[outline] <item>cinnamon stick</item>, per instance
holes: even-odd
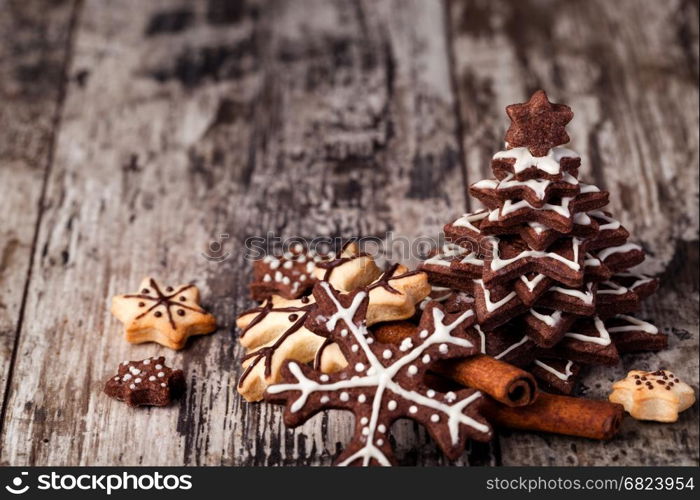
[[[533,376],[529,373],[508,363],[498,360],[483,353],[475,356],[461,360],[453,360],[437,363],[431,368],[436,372],[451,379],[460,384],[482,391],[498,401],[511,407],[518,407],[532,404],[537,396],[537,385]]]
[[[608,440],[618,433],[624,414],[624,409],[622,405],[600,400],[594,400],[549,394],[540,391],[538,398],[534,403],[528,406],[514,408],[485,397],[480,411],[492,424],[506,428],[546,432],[602,440]]]
[[[455,381],[461,385],[470,387],[482,391],[503,404],[514,407],[528,405],[532,403],[537,396],[537,387],[534,377],[529,373],[514,366],[486,355],[482,354],[461,360],[453,360],[435,363],[432,370]],[[414,335],[416,327],[412,323],[404,321],[382,324],[372,330],[378,342],[398,344],[405,338]]]

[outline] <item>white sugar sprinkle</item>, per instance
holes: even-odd
[[[320,402],[323,404],[324,404],[328,403],[329,399],[329,397],[327,396],[323,396],[320,398]]]
[[[413,405],[409,407],[409,412],[413,414],[415,414],[417,411],[418,410],[416,406],[414,405]]]
[[[384,359],[389,359],[392,357],[392,353],[391,350],[387,349],[385,350],[384,350],[382,355]]]
[[[422,357],[422,362],[425,364],[429,363],[431,358],[429,358],[431,357],[427,354]]]
[[[123,380],[126,381],[132,378],[133,377],[129,374],[125,374],[123,377]]]
[[[392,400],[388,402],[387,407],[391,412],[397,408],[397,402],[393,400]]]
[[[366,341],[368,345],[373,343],[374,341],[374,339],[370,337],[366,339]]]
[[[340,400],[345,402],[349,400],[349,394],[346,392],[341,392],[340,397],[339,395]]]
[[[135,384],[137,384],[141,382],[143,380],[140,378],[136,378],[134,381]]]
[[[369,421],[367,417],[362,417],[360,421],[361,424],[366,426]]]
[[[434,390],[430,389],[427,392],[427,396],[431,398],[434,398],[436,393]]]
[[[376,439],[376,443],[378,446],[382,446],[384,442],[383,439],[378,439],[377,441]]]
[[[380,424],[377,428],[378,431],[382,433],[386,432],[386,426],[382,424]]]
[[[327,382],[329,380],[329,376],[326,374],[321,374],[319,378],[321,382]]]
[[[427,337],[429,333],[427,330],[423,330],[419,333],[419,337],[423,339]]]
[[[164,383],[159,384],[162,386],[160,387],[166,387],[166,384]]]
[[[156,370],[159,370],[163,368],[164,367],[160,364],[156,364],[155,367]]]
[[[120,379],[120,377],[119,376],[115,376],[114,379],[114,380],[119,381]]]
[[[156,377],[154,376],[150,376],[148,380],[151,381],[155,381],[156,379]]]
[[[363,363],[357,363],[355,366],[355,371],[360,372],[364,371],[365,367]]]
[[[439,415],[435,414],[433,414],[430,419],[432,423],[433,421],[434,423],[439,422],[440,418]]]
[[[288,261],[284,263],[283,266],[284,269],[291,269],[293,267],[293,263],[292,261]]]
[[[132,389],[132,390],[136,388],[136,386],[134,384],[130,384],[130,389]]]
[[[150,359],[145,359],[144,361],[143,359],[143,364],[145,365],[149,365],[151,361]]]
[[[369,429],[368,427],[364,427],[362,430],[362,435],[366,436],[367,435],[369,434]]]
[[[343,329],[340,331],[340,335],[343,337],[346,337],[348,335],[348,331],[347,329]]]
[[[157,376],[162,378],[165,375],[164,372],[159,372],[157,375]]]
[[[272,279],[270,275],[269,274],[265,274],[262,281],[265,282],[270,282]]]
[[[142,371],[138,369],[133,366],[129,366],[129,371],[134,375],[139,375],[141,372]]]
[[[366,400],[366,396],[364,394],[360,394],[358,397],[358,402],[360,403],[364,403]]]
[[[455,393],[451,391],[450,391],[444,395],[446,401],[451,402],[455,401],[457,397]]]
[[[440,343],[439,349],[440,353],[445,354],[448,352],[448,348],[447,344],[443,344],[445,343],[441,344]]]
[[[359,348],[357,344],[353,344],[351,347],[352,352],[356,352],[360,349]]]
[[[416,375],[418,371],[418,368],[414,365],[410,365],[408,368],[408,373],[411,375]]]

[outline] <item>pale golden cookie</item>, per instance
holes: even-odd
[[[200,298],[198,288],[192,284],[175,287],[163,287],[152,278],[148,277],[141,282],[138,293],[113,296],[111,311],[114,316],[124,324],[124,335],[126,340],[131,343],[155,342],[175,350],[182,349],[190,336],[212,333],[216,328],[216,319],[199,305]]]
[[[692,388],[677,378],[672,372],[665,370],[659,370],[652,372],[634,370],[629,372],[626,378],[613,383],[613,391],[608,398],[612,402],[622,404],[627,412],[637,420],[651,420],[661,422],[675,422],[678,418],[678,414],[693,405],[695,401],[695,396]]]
[[[306,363],[314,361],[315,366],[322,371],[332,373],[345,367],[347,363],[337,345],[307,329],[304,324],[309,312],[315,307],[314,296],[291,300],[274,295],[260,306],[245,312],[237,319],[237,326],[241,328],[240,341],[248,350],[243,362],[244,370],[239,381],[238,390],[248,402],[260,400],[267,386],[279,381],[281,367],[284,361],[291,360]],[[431,291],[424,272],[410,272],[403,266],[395,265],[382,274],[371,257],[361,253],[354,243],[344,249],[339,258],[329,263],[324,276],[334,288],[344,290],[348,287],[365,288],[369,291],[369,303],[367,317],[368,326],[378,322],[413,317],[417,305]]]

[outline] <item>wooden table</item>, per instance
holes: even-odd
[[[445,221],[473,206],[464,188],[487,175],[491,155],[500,149],[507,121],[503,108],[541,87],[573,108],[572,146],[583,155],[582,176],[611,191],[611,208],[650,254],[644,269],[661,275],[661,289],[640,311],[671,334],[667,352],[624,357],[622,366],[593,370],[585,380],[585,394],[605,398],[611,382],[631,368],[670,367],[698,389],[698,7],[695,1],[436,1],[417,0],[347,1],[61,1],[0,2],[0,398],[2,405],[1,463],[14,465],[327,464],[349,438],[352,422],[348,414],[324,414],[292,432],[283,428],[280,407],[244,403],[235,391],[241,349],[237,344],[233,318],[250,304],[246,290],[251,267],[242,257],[242,240],[271,231],[281,236],[437,235]],[[609,443],[506,431],[489,445],[472,445],[458,464],[553,465],[698,464],[698,405],[670,426],[626,420],[620,437]],[[198,338],[177,354],[155,345],[128,345],[107,308],[111,295],[133,290],[147,273],[173,283],[194,280],[222,325],[216,334]],[[189,389],[180,403],[167,408],[133,410],[102,395],[102,384],[123,359],[140,359],[157,353],[185,370]],[[402,464],[441,465],[444,461],[423,430],[405,421],[395,427],[397,454]],[[202,256],[223,233],[223,260],[217,263]]]

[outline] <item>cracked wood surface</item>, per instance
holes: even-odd
[[[39,3],[0,10],[0,45],[0,124],[0,238],[0,317],[3,415],[0,462],[15,465],[205,465],[329,464],[351,435],[351,416],[337,412],[319,415],[297,430],[284,429],[280,407],[244,403],[235,391],[242,351],[235,341],[234,316],[251,305],[246,293],[251,267],[243,256],[245,239],[271,231],[280,236],[406,236],[437,235],[443,223],[470,206],[464,187],[488,174],[488,159],[499,149],[506,124],[503,108],[540,86],[575,109],[571,145],[583,155],[583,175],[612,191],[611,208],[651,254],[646,269],[662,274],[662,289],[646,303],[641,315],[669,328],[671,349],[658,355],[625,356],[624,366],[591,372],[585,383],[586,394],[604,398],[610,382],[630,367],[670,366],[697,389],[698,257],[697,5],[693,2],[520,2],[388,0],[376,1],[185,1],[89,0],[46,8]],[[625,421],[622,436],[607,444],[529,433],[502,432],[491,445],[473,445],[457,464],[515,465],[698,464],[697,405],[672,426]],[[132,290],[147,273],[175,284],[194,280],[221,326],[214,334],[193,339],[185,350],[175,353],[156,345],[127,345],[107,308],[111,295]],[[102,383],[123,359],[139,359],[163,353],[171,366],[186,370],[187,395],[172,407],[134,410],[101,395]],[[396,454],[402,464],[445,464],[424,430],[409,422],[398,422],[394,430]]]

